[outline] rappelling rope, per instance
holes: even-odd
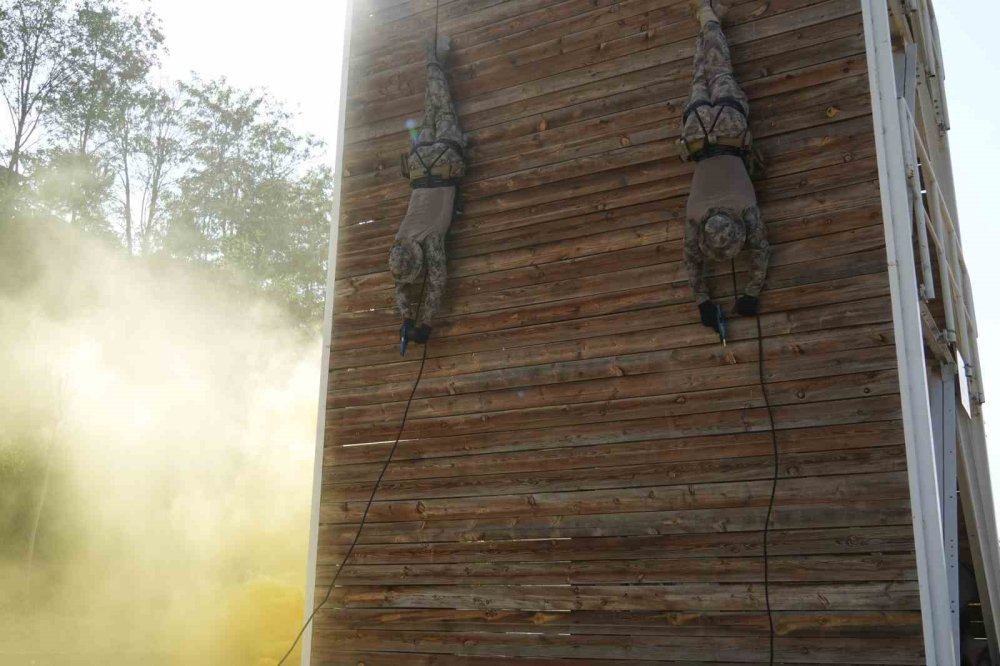
[[[435,9],[434,32],[434,39],[432,47],[436,50],[439,33],[439,18],[440,0],[435,0]]]
[[[779,449],[774,422],[773,410],[770,403],[765,381],[763,334],[759,306],[756,316],[758,355],[758,379],[767,412],[773,452],[772,484],[763,533],[764,595],[769,627],[769,665],[773,666],[775,662],[775,629],[770,594],[768,536],[776,498],[776,491],[779,472]],[[734,300],[738,294],[736,281],[735,260],[732,261],[732,279]]]
[[[367,501],[355,535],[345,555],[337,569],[329,585],[321,602],[316,606],[299,631],[290,647],[276,666],[282,666],[291,654],[320,609],[324,607],[330,598],[340,575],[354,551],[359,541],[375,496],[397,449],[405,428],[408,414],[424,370],[429,342],[423,343],[423,350],[418,373],[406,402],[398,433],[377,477]],[[427,275],[426,270],[421,291],[417,314],[419,317],[419,309],[422,305],[427,281]]]
[[[376,494],[399,445],[402,435],[405,429],[407,417],[424,370],[429,342],[423,343],[423,351],[417,376],[406,402],[398,433],[377,477],[367,501],[355,535],[348,550],[333,576],[322,600],[313,610],[299,631],[290,647],[276,666],[282,666],[293,651],[312,622],[319,610],[323,608],[329,600],[339,577],[354,551],[359,541]],[[435,0],[434,39],[431,48],[436,50],[438,39],[440,0]],[[425,270],[424,280],[421,289],[417,313],[419,318],[419,310],[422,305],[428,277]]]

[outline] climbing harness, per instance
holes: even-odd
[[[773,515],[779,471],[779,448],[777,440],[773,411],[764,379],[765,374],[763,336],[760,314],[759,309],[755,316],[756,320],[758,355],[758,379],[768,417],[768,421],[772,446],[772,482],[768,507],[764,525],[762,550],[764,569],[764,595],[769,627],[769,665],[774,666],[775,660],[775,627],[770,595],[769,558],[769,544],[768,540],[771,520]],[[731,262],[732,274],[733,294],[735,299],[738,292],[736,279],[735,260]]]
[[[692,141],[683,136],[678,141],[679,151],[683,161],[698,161],[719,155],[731,155],[743,158],[751,151],[752,137],[749,128],[749,123],[745,121],[745,127],[740,137],[720,137],[714,132],[725,108],[734,109],[747,121],[747,112],[743,103],[734,98],[726,97],[712,102],[704,100],[693,103],[684,110],[682,122],[685,126],[692,113],[697,119],[702,131],[702,137]],[[706,126],[698,110],[705,107],[718,108],[710,126]]]
[[[451,149],[464,161],[465,157],[464,149],[460,143],[449,139],[440,139],[430,142],[421,142],[414,144],[409,153],[401,155],[401,174],[409,180],[412,189],[452,186],[457,186],[459,179],[464,173],[464,167],[459,167],[451,162],[437,166],[442,157]],[[428,166],[418,149],[437,146],[444,144],[441,150]],[[412,155],[416,157],[422,168],[422,173],[412,173],[409,167],[409,159]]]
[[[457,186],[459,180],[464,174],[464,164],[466,157],[464,148],[459,142],[449,139],[442,138],[429,141],[415,143],[409,152],[401,155],[401,174],[410,181],[410,185],[412,189],[452,186]],[[442,145],[441,150],[428,166],[425,161],[420,149]],[[439,24],[440,0],[436,0],[435,7],[434,34],[431,49],[436,48],[439,34]],[[452,161],[437,167],[438,162],[447,154],[449,150],[453,150],[459,158],[462,163],[457,165]],[[409,158],[414,156],[418,159],[423,171],[419,173],[411,173],[409,165]],[[436,67],[443,72],[443,67],[439,62],[433,61],[428,63],[429,67]]]

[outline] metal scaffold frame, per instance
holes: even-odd
[[[1000,596],[1000,556],[982,413],[984,394],[977,341],[978,333],[969,274],[963,255],[948,141],[949,122],[940,44],[933,7],[929,0],[862,0],[867,43],[899,366],[927,663],[941,665],[958,663],[957,504],[959,494],[966,518],[990,647],[997,664],[997,617],[992,609]],[[948,408],[957,387],[963,409]],[[933,379],[928,379],[928,366],[933,367]]]

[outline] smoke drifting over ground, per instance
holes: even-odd
[[[126,257],[60,225],[9,226],[0,221],[0,664],[265,666],[275,664],[302,621],[320,344],[289,325],[277,311],[203,271]]]

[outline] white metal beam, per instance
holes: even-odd
[[[312,503],[305,598],[305,622],[311,617],[316,602],[315,593],[318,553],[320,510],[325,442],[327,393],[329,386],[329,373],[332,336],[337,252],[338,247],[344,166],[346,113],[352,25],[354,0],[347,0],[342,58],[337,136],[337,151],[334,170],[334,198],[330,234],[325,308],[324,312],[320,391],[318,398],[318,409],[314,464]],[[313,626],[305,630],[302,640],[301,666],[310,666],[311,661]]]
[[[930,666],[956,666],[939,493],[932,437],[932,428],[917,282],[904,155],[903,132],[896,89],[889,17],[885,0],[861,0],[864,22],[878,161],[899,377],[923,626],[926,663]]]

